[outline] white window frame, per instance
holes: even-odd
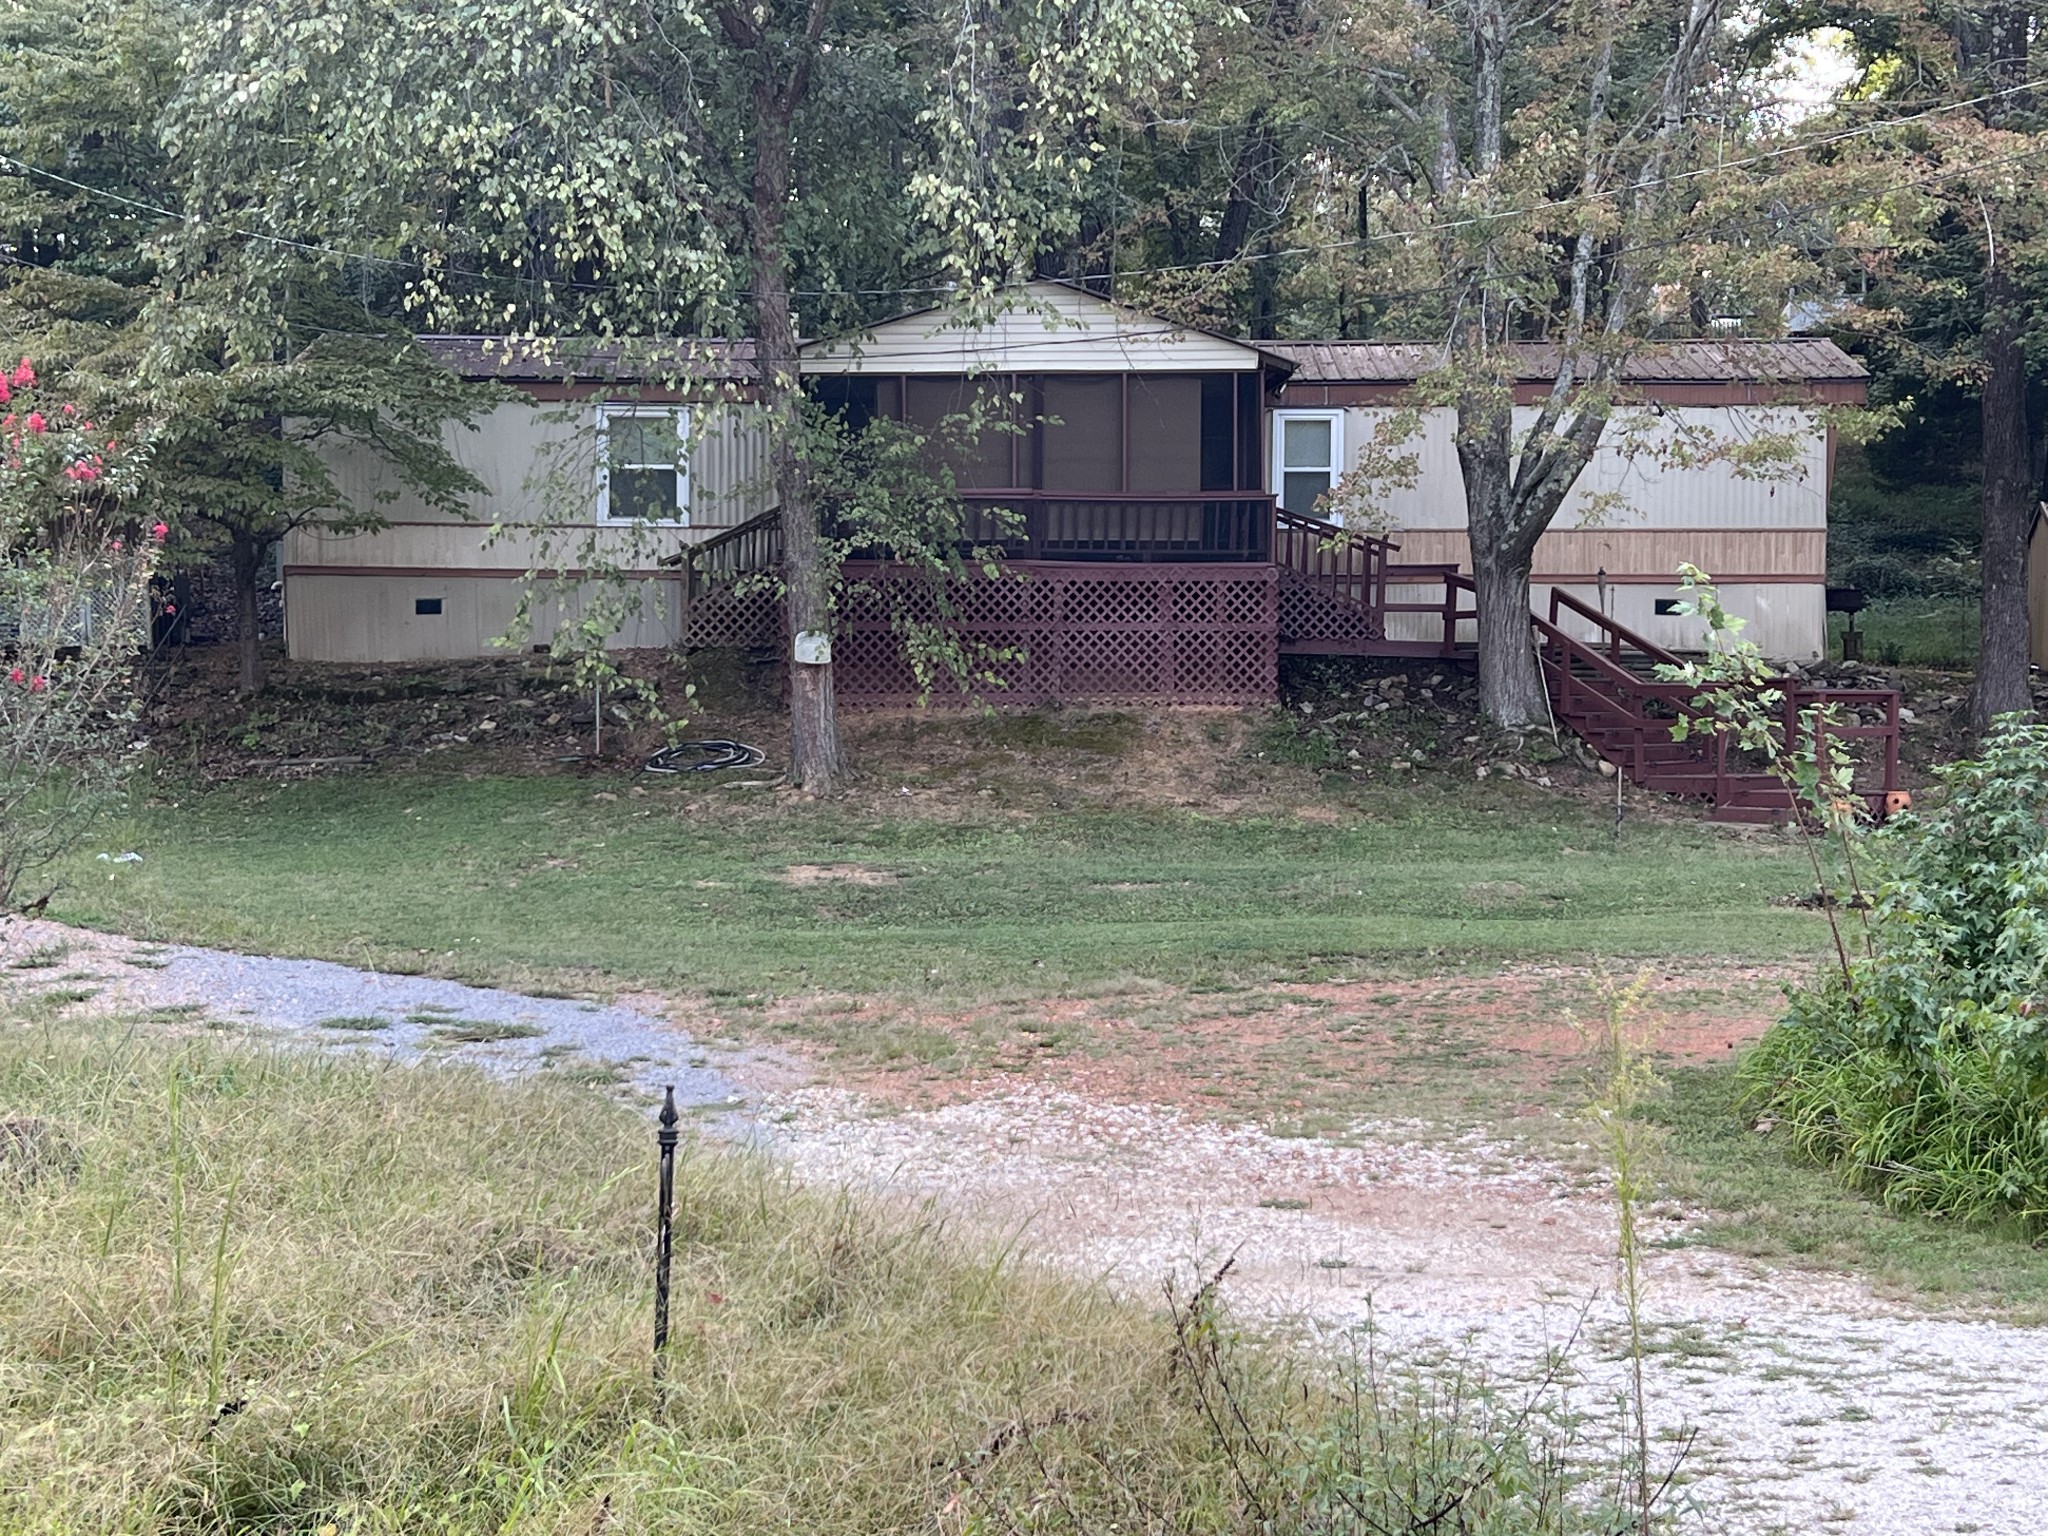
[[[689,527],[691,469],[687,461],[690,418],[687,408],[608,402],[598,406],[596,420],[596,521],[601,524],[628,526]],[[674,471],[676,488],[676,516],[664,520],[612,516],[609,493],[611,468],[610,422],[622,419],[669,420],[674,426],[679,462],[672,463],[619,465],[623,469],[668,469]]]
[[[1283,505],[1284,477],[1288,468],[1284,462],[1285,422],[1299,420],[1326,420],[1331,426],[1331,460],[1328,468],[1332,489],[1345,473],[1344,410],[1340,409],[1297,409],[1275,409],[1271,414],[1271,436],[1268,446],[1270,491],[1277,505]],[[1294,466],[1297,472],[1317,466]]]

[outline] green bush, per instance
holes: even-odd
[[[2048,1230],[2048,1008],[2043,999],[2048,940],[2048,728],[2015,715],[2002,720],[1979,758],[1939,769],[1946,793],[1932,814],[1902,817],[1872,838],[1882,878],[1864,922],[1862,952],[1792,997],[1790,1010],[1746,1060],[1743,1073],[1753,1097],[1805,1150],[1833,1163],[1894,1206],[1959,1218],[2014,1217],[2030,1232]]]

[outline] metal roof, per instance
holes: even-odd
[[[467,378],[520,382],[557,382],[586,380],[658,382],[670,378],[728,379],[741,376],[754,366],[753,342],[702,338],[591,339],[587,338],[515,338],[479,335],[422,335],[418,339],[423,348],[451,370]]]
[[[1622,376],[1626,381],[1716,383],[1733,381],[1800,382],[1859,380],[1868,377],[1866,368],[1829,339],[1799,338],[1786,340],[1698,340],[1646,344],[1623,361]],[[1296,363],[1291,382],[1411,382],[1445,366],[1445,349],[1441,344],[1424,342],[1268,341],[1258,345]],[[1556,346],[1549,343],[1516,343],[1509,349],[1517,355],[1517,381],[1545,382],[1555,377]]]

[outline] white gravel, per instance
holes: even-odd
[[[631,1007],[570,998],[540,998],[429,977],[372,972],[320,961],[242,955],[200,947],[152,945],[48,922],[13,920],[0,924],[0,996],[32,996],[58,990],[90,991],[86,1005],[98,1012],[156,1013],[168,1025],[168,1010],[194,1009],[181,1027],[225,1027],[336,1051],[409,1060],[461,1060],[493,1072],[513,1075],[551,1065],[613,1081],[622,1092],[643,1098],[675,1084],[679,1104],[700,1111],[739,1105],[740,1089],[707,1063],[706,1052],[689,1035],[658,1017]],[[452,1036],[464,1026],[532,1031],[500,1040],[463,1044]],[[342,1029],[322,1025],[332,1019],[379,1019],[382,1028]]]
[[[1447,1145],[1397,1125],[1360,1126],[1356,1144],[1275,1138],[1252,1126],[1219,1126],[1151,1106],[1111,1105],[1052,1091],[1008,1091],[935,1110],[883,1114],[842,1091],[811,1089],[773,1096],[761,1109],[777,1144],[805,1175],[935,1198],[970,1219],[1021,1231],[1034,1253],[1152,1299],[1168,1275],[1186,1281],[1236,1256],[1224,1290],[1241,1312],[1336,1331],[1373,1321],[1399,1358],[1483,1361],[1498,1374],[1534,1376],[1549,1349],[1577,1335],[1573,1407],[1592,1416],[1595,1436],[1616,1434],[1620,1315],[1613,1292],[1613,1214],[1600,1187],[1475,1135]],[[1774,1271],[1685,1243],[1682,1212],[1654,1219],[1646,1307],[1655,1338],[1649,1376],[1656,1428],[1699,1431],[1683,1470],[1689,1529],[1721,1536],[1826,1530],[1873,1536],[1973,1531],[2028,1536],[2047,1530],[2048,1331],[1932,1317],[1882,1301],[1849,1277]]]

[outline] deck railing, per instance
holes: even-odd
[[[1270,495],[1235,492],[1141,495],[1083,495],[1043,491],[963,492],[966,543],[1000,547],[1009,559],[1050,561],[1085,561],[1264,563],[1272,558],[1274,543],[1274,501]]]
[[[1553,589],[1548,617],[1532,616],[1541,667],[1559,718],[1599,744],[1601,752],[1635,783],[1668,790],[1683,786],[1703,793],[1716,807],[1738,805],[1747,794],[1757,810],[1782,797],[1784,811],[1792,812],[1790,793],[1775,785],[1757,788],[1767,765],[1741,761],[1739,744],[1707,715],[1700,687],[1652,676],[1659,665],[1676,665],[1680,658],[1571,594]],[[1877,743],[1874,759],[1867,751],[1857,761],[1864,777],[1857,789],[1881,815],[1886,796],[1899,789],[1900,701],[1896,690],[1813,687],[1773,678],[1761,685],[1778,692],[1778,727],[1786,752],[1805,756],[1808,720],[1829,740]],[[1568,613],[1588,623],[1595,633],[1590,643],[1566,632],[1561,622]],[[1681,743],[1672,728],[1681,719],[1698,720],[1700,728]]]

